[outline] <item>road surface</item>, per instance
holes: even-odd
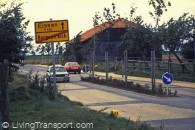
[[[145,121],[149,123],[153,126],[158,128],[162,125],[164,125],[164,130],[195,130],[195,87],[176,86],[172,87],[178,91],[178,97],[159,97],[142,94],[140,94],[133,92],[118,89],[90,83],[80,81],[80,77],[86,74],[70,74],[70,83],[58,83],[58,87],[62,94],[68,97],[70,100],[82,102],[85,106],[98,111],[104,108],[108,108],[104,111],[109,113],[113,110],[120,110],[120,116],[123,117],[129,118],[129,117],[133,120],[140,118],[141,121]],[[35,71],[39,71],[40,74],[45,74],[46,67],[34,66],[28,65],[21,68],[22,71],[25,72],[31,69],[35,72]]]

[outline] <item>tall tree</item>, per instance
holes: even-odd
[[[163,24],[160,28],[159,31],[162,35],[163,44],[165,48],[165,49],[169,51],[169,55],[172,54],[175,56],[181,65],[183,73],[185,71],[187,71],[187,69],[185,65],[181,59],[176,52],[176,51],[180,50],[183,44],[184,40],[185,40],[189,39],[191,28],[191,24],[190,26],[189,21],[190,23],[188,15],[185,12],[184,14],[177,19],[178,20],[173,20],[173,18],[171,18],[168,22]]]
[[[168,0],[168,2],[165,0],[148,0],[149,6],[152,6],[154,10],[149,12],[150,16],[154,19],[155,23],[155,27],[154,27],[153,31],[156,32],[158,32],[159,24],[160,19],[163,14],[167,11],[167,7],[172,5],[171,4]],[[151,59],[152,59],[151,75],[152,83],[152,92],[155,93],[155,85],[156,87],[155,78],[155,57],[157,45],[159,45],[159,38],[157,34],[156,36],[156,33],[155,34],[152,39],[153,48],[152,55]]]
[[[142,57],[146,62],[146,57],[150,57],[150,53],[152,46],[151,42],[153,34],[155,33],[151,31],[151,25],[144,24],[144,22],[141,17],[142,16],[137,16],[139,17],[134,18],[133,22],[136,24],[136,27],[129,29],[128,30],[123,37],[123,39],[128,41],[128,43],[127,45],[123,44],[121,45],[121,49],[124,50],[126,48],[128,48],[129,51],[128,55],[131,57]]]
[[[81,43],[81,35],[82,31],[80,31],[74,38],[74,39],[66,43],[66,46],[64,50],[62,46],[61,51],[64,51],[64,56],[65,60],[71,61],[75,61],[79,63],[79,64],[82,63],[82,62],[84,58],[83,58],[86,51],[85,50],[84,44]]]
[[[30,44],[33,39],[26,30],[28,25],[30,21],[25,19],[25,18],[22,11],[22,7],[23,3],[15,4],[17,3],[12,2],[10,6],[8,3],[6,3],[0,4],[0,29],[1,27],[0,36],[0,62],[3,62],[4,59],[8,59],[9,63],[9,72],[10,77],[19,67],[15,66],[17,65],[15,64],[20,65],[22,64],[25,57],[25,55],[31,48],[31,44]]]
[[[120,20],[120,15],[116,13],[116,7],[114,3],[112,3],[112,7],[111,9],[109,8],[104,8],[103,17],[99,16],[99,12],[97,12],[93,18],[93,23],[94,27],[99,27],[101,31],[106,29],[107,37],[107,41],[105,45],[105,60],[106,76],[106,80],[108,80],[108,61],[109,51],[111,50],[112,46],[112,44],[110,42],[110,35],[112,27],[117,21],[118,20]],[[94,47],[97,45],[95,45],[96,43],[96,39],[98,39],[97,36],[97,32],[94,37]],[[102,26],[98,26],[100,21],[101,21],[102,24],[103,22]],[[95,51],[94,51],[93,50],[93,55],[95,55]],[[94,49],[95,50],[95,47]]]
[[[33,39],[32,38],[26,30],[27,27],[30,21],[25,19],[22,12],[22,7],[23,3],[15,4],[13,0],[10,6],[8,3],[1,3],[0,6],[0,63],[4,62],[4,60],[6,61],[5,65],[1,64],[0,69],[1,74],[0,81],[0,91],[1,89],[0,96],[0,116],[2,116],[2,122],[9,122],[9,100],[8,83],[8,79],[12,79],[13,74],[17,71],[19,67],[16,65],[22,65],[25,55],[31,47],[31,44],[30,44]],[[8,128],[4,128],[8,130],[10,129]]]
[[[194,59],[194,67],[195,65],[195,19],[194,15],[192,15],[188,17],[188,24],[190,28],[189,30],[191,31],[188,33],[188,36],[186,40],[184,41],[186,41],[184,45],[183,43],[182,49],[181,47],[182,55],[183,56],[185,57],[183,58],[190,59],[193,61]]]

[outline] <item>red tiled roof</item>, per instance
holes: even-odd
[[[100,33],[101,32],[110,26],[110,27],[115,28],[127,28],[125,27],[131,28],[136,26],[135,24],[125,19],[117,19],[119,20],[115,21],[113,25],[112,25],[108,23],[104,23],[94,28],[92,28],[81,34],[81,42],[85,41],[92,37],[97,33]],[[71,41],[73,41],[72,39]]]

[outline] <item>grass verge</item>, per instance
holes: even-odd
[[[30,88],[25,76],[17,74],[15,77],[15,81],[9,84],[10,92],[10,130],[14,129],[21,130],[42,130],[46,128],[49,130],[57,130],[57,127],[59,127],[58,130],[70,130],[68,129],[75,130],[79,130],[83,129],[90,130],[152,130],[155,129],[149,126],[151,125],[144,123],[139,120],[135,122],[124,118],[117,118],[105,113],[95,111],[88,108],[84,106],[80,103],[71,101],[66,97],[60,95],[53,100],[49,100],[47,96],[39,91]],[[64,123],[63,126],[56,123]],[[41,124],[35,122],[45,123],[47,124]],[[81,128],[75,128],[79,126]],[[21,124],[24,122],[24,125]],[[39,126],[39,128],[36,127]]]

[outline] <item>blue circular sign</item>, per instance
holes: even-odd
[[[162,75],[162,80],[164,84],[168,85],[172,83],[174,79],[173,75],[167,72]]]
[[[86,65],[85,64],[82,68],[83,72],[85,72],[85,73],[89,71],[89,67]]]

